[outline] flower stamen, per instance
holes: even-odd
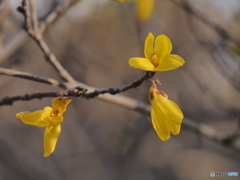
[[[159,60],[156,53],[153,53],[150,60],[155,67],[158,67],[159,65]]]

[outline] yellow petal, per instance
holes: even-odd
[[[47,126],[44,133],[44,157],[46,157],[50,155],[55,149],[57,141],[61,131],[61,126],[59,125],[57,126]]]
[[[73,100],[71,99],[62,99],[59,97],[56,98],[52,100],[52,105],[54,112],[54,114],[56,110],[58,114],[58,116],[62,116],[65,111],[66,111],[67,107],[67,105]]]
[[[185,63],[185,60],[181,57],[177,55],[174,55],[170,54],[166,56],[164,57],[166,58],[162,59],[163,60],[159,63],[161,64],[156,68],[156,71],[165,71],[175,69],[181,66]]]
[[[157,95],[157,100],[153,101],[152,104],[153,105],[158,106],[159,110],[163,113],[166,118],[176,125],[182,124],[183,114],[181,110],[173,101],[169,100],[161,95]]]
[[[183,117],[183,114],[181,110],[173,101],[169,100],[168,101],[167,95],[163,94],[163,92],[159,93],[159,92],[155,87],[151,87],[149,91],[149,98],[152,106],[151,111],[151,115],[153,126],[161,140],[165,141],[169,139],[170,137],[170,132],[171,132],[175,135],[179,134],[182,121]]]
[[[33,112],[21,112],[16,114],[16,117],[20,119],[26,124],[27,124],[39,127],[43,127],[49,125],[49,122],[44,119],[47,117],[49,117],[52,111],[52,108],[50,107],[45,107],[44,109]]]
[[[131,67],[141,69],[147,71],[154,71],[154,67],[155,68],[153,64],[149,61],[150,60],[146,58],[142,58],[137,57],[129,59],[129,64]]]
[[[166,141],[167,140],[170,138],[170,130],[168,124],[166,124],[164,115],[163,115],[161,111],[159,111],[158,107],[157,107],[153,105],[151,111],[151,117],[153,125],[153,126],[159,137],[162,141]]]
[[[170,132],[171,132],[175,135],[179,134],[181,125],[177,123],[182,122],[182,114],[176,116],[176,114],[171,111],[167,112],[162,110],[161,106],[158,103],[154,102],[152,104],[151,115],[153,126],[161,140],[165,141],[169,139],[170,137]]]
[[[180,132],[181,125],[173,125],[173,127],[172,125],[170,129],[173,135],[178,135]]]
[[[45,117],[47,118],[43,120],[49,122],[48,124],[54,126],[56,126],[62,123],[63,121],[63,116],[59,116],[61,117]]]
[[[172,120],[169,120],[165,121],[169,128],[172,133],[172,134],[177,135],[181,132],[180,131],[181,125],[179,124],[176,125],[176,123],[171,121]]]
[[[154,4],[154,0],[138,0],[137,11],[138,15],[140,19],[145,20],[149,18],[153,9]]]
[[[144,48],[144,53],[146,58],[150,59],[153,51],[154,37],[155,36],[151,33],[150,32],[146,38]]]
[[[156,52],[159,60],[160,60],[160,64],[161,62],[161,60],[172,51],[172,45],[170,39],[165,35],[160,35],[158,36],[157,36],[155,41],[154,48],[154,52]]]

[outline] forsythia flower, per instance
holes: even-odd
[[[33,112],[21,112],[16,114],[16,117],[20,119],[26,124],[27,124],[39,127],[46,127],[44,134],[44,157],[46,157],[50,155],[55,149],[57,141],[61,131],[61,124],[63,120],[63,115],[66,110],[67,106],[72,100],[70,99],[62,99],[58,97],[52,100],[52,107],[45,107],[41,110],[40,110]]]
[[[154,0],[117,0],[121,2],[128,1],[136,1],[137,3],[137,13],[140,19],[145,20],[149,18],[153,9],[154,4]]]
[[[174,134],[175,135],[179,134],[182,121],[183,117],[183,114],[181,110],[173,101],[169,100],[168,101],[168,96],[163,92],[158,90],[154,84],[150,89],[149,92],[149,98],[152,106],[151,109],[151,115],[152,123],[154,128],[161,140],[165,141],[169,139],[170,137],[170,133]]]
[[[164,71],[171,70],[177,68],[181,66],[185,63],[184,59],[177,55],[169,54],[172,50],[172,45],[170,39],[165,35],[158,35],[154,41],[154,35],[151,33],[149,33],[145,41],[144,53],[146,58],[135,57],[130,59],[129,60],[129,64],[131,67],[141,69],[147,71]]]

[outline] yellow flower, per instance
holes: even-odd
[[[26,124],[27,124],[39,127],[46,127],[44,134],[44,157],[46,157],[50,155],[55,149],[57,141],[61,131],[61,124],[63,120],[63,115],[66,110],[67,106],[72,100],[70,99],[62,99],[58,97],[52,100],[52,107],[45,107],[41,110],[40,110],[33,112],[21,112],[16,114],[16,117],[20,119]]]
[[[149,18],[152,12],[154,4],[154,0],[117,0],[121,2],[130,1],[136,1],[137,3],[137,13],[139,18],[143,20],[145,20]]]
[[[154,0],[137,0],[137,13],[140,19],[145,20],[149,18],[152,12],[154,4]]]
[[[177,68],[181,66],[185,63],[184,59],[177,55],[171,54],[170,53],[172,50],[172,45],[170,39],[165,35],[158,35],[154,41],[154,35],[151,33],[149,33],[145,41],[144,53],[146,58],[135,57],[130,59],[129,60],[129,64],[131,67],[141,69],[147,71],[164,71],[171,70]]]
[[[150,89],[149,92],[149,98],[152,106],[151,109],[151,117],[153,126],[159,137],[162,141],[167,141],[170,137],[171,133],[175,135],[179,134],[182,121],[183,117],[183,114],[181,110],[173,101],[169,100],[168,101],[168,97],[164,92],[160,91],[153,85]]]

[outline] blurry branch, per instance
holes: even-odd
[[[188,1],[184,0],[171,0],[169,1],[175,4],[180,7],[188,13],[190,14],[199,20],[212,29],[217,32],[220,37],[224,40],[228,40],[233,42],[237,44],[240,44],[240,39],[239,39],[236,37],[235,37],[226,30],[217,24],[209,20],[211,19],[204,17],[201,13],[197,12],[197,10],[192,7]]]
[[[54,69],[58,71],[59,76],[66,80],[70,83],[74,83],[75,81],[74,79],[68,72],[59,62],[56,57],[51,51],[47,44],[46,43],[43,38],[43,36],[39,28],[39,24],[36,12],[35,3],[35,1],[33,0],[23,0],[22,3],[22,7],[18,7],[18,11],[22,13],[24,17],[25,22],[24,23],[24,28],[28,34],[37,44],[42,51],[45,57],[46,61],[52,65]]]
[[[66,84],[63,82],[55,80],[55,79],[43,77],[28,73],[15,70],[3,68],[0,68],[0,74],[4,75],[17,77],[30,80],[43,83],[52,85],[53,86],[61,87],[62,88],[66,88]]]
[[[39,28],[41,33],[44,33],[49,27],[51,25],[60,17],[71,7],[79,1],[80,0],[66,0],[65,2],[58,6],[40,23],[40,27]],[[6,44],[1,50],[0,48],[0,63],[1,63],[5,60],[19,48],[28,40],[28,37],[25,32],[21,31],[18,34],[13,37],[11,41]]]
[[[0,142],[1,146],[0,151],[1,154],[0,159],[1,163],[2,163],[9,168],[7,169],[13,171],[15,175],[21,179],[29,179],[34,180],[34,179],[55,180],[62,180],[63,178],[61,174],[62,173],[56,173],[56,171],[49,171],[49,166],[46,166],[46,162],[45,161],[41,161],[33,154],[26,151],[26,147],[25,147],[16,140],[12,138],[11,140],[7,139],[5,135],[9,133],[6,128],[2,128],[0,134]],[[26,174],[26,176],[23,175]],[[4,176],[3,179],[5,179]],[[30,171],[31,173],[28,172]]]
[[[0,5],[1,6],[0,11],[0,50],[2,49],[2,45],[4,36],[3,37],[6,22],[7,22],[8,17],[7,16],[9,8],[8,3],[8,1],[7,0],[3,0],[1,4]]]
[[[188,128],[195,130],[204,136],[209,139],[220,143],[226,146],[234,148],[238,150],[240,150],[240,138],[237,138],[235,133],[231,135],[225,133],[217,130],[209,126],[202,123],[203,124],[200,124],[196,123],[191,120],[187,118],[185,118],[183,122],[183,126],[184,125]]]

